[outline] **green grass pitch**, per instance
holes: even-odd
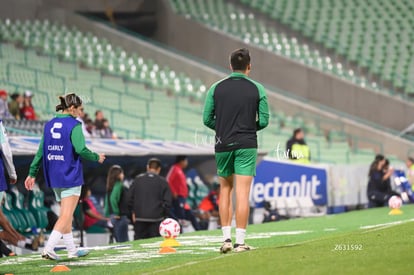
[[[36,254],[0,259],[0,274],[50,274],[50,270],[57,264],[64,264],[72,270],[64,274],[233,274],[399,274],[409,274],[414,268],[414,205],[406,205],[402,207],[404,214],[393,216],[388,215],[389,209],[379,208],[313,218],[306,218],[249,226],[246,242],[257,249],[246,253],[220,255],[218,251],[221,241],[221,231],[204,231],[181,235],[177,240],[182,244],[177,249],[177,253],[160,255],[158,251],[161,238],[130,242],[118,248],[98,247],[92,250],[90,256],[80,259],[68,260],[62,250],[62,260],[58,262],[41,259],[40,255]]]

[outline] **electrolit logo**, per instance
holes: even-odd
[[[274,200],[281,197],[310,197],[314,200],[321,199],[323,195],[317,192],[321,182],[316,175],[312,175],[310,179],[307,178],[307,175],[302,174],[299,181],[289,181],[281,182],[279,177],[274,177],[273,182],[269,182],[265,183],[257,182],[254,183],[252,193],[253,199],[256,204],[261,203],[265,201],[269,201]]]

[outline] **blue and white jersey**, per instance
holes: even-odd
[[[45,180],[49,187],[56,188],[69,188],[82,185],[83,183],[83,173],[80,155],[75,152],[71,140],[71,133],[73,128],[81,122],[72,117],[56,117],[46,123],[44,130],[43,145],[43,164]]]

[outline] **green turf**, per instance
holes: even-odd
[[[119,249],[93,250],[91,255],[83,259],[70,260],[64,259],[58,263],[67,265],[71,270],[70,274],[151,274],[155,273],[176,274],[330,274],[378,274],[407,273],[414,268],[412,263],[414,236],[414,206],[403,206],[404,215],[389,216],[387,208],[372,209],[314,218],[300,219],[248,226],[247,243],[257,249],[247,253],[220,255],[217,251],[221,240],[219,231],[202,231],[180,236],[179,240],[183,245],[177,248],[177,254],[158,255],[159,238],[150,240],[131,242],[132,246]],[[41,259],[38,254],[0,259],[0,273],[27,274],[50,274],[49,270],[57,263]]]

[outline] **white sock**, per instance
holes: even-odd
[[[245,239],[246,229],[238,228],[236,228],[236,242],[234,243],[239,244],[244,244]]]
[[[75,242],[74,244],[73,235],[71,231],[70,233],[64,234],[63,235],[63,239],[68,252],[71,254],[75,254],[77,250],[76,249]]]
[[[59,232],[55,230],[53,230],[48,239],[47,243],[45,247],[46,250],[49,251],[53,252],[55,247],[60,240],[62,236],[63,235]]]
[[[228,240],[226,239],[231,239],[231,226],[224,226],[220,229],[222,229],[223,237],[224,241]]]
[[[25,248],[26,242],[25,240],[20,240],[17,242],[17,246],[23,248]]]

